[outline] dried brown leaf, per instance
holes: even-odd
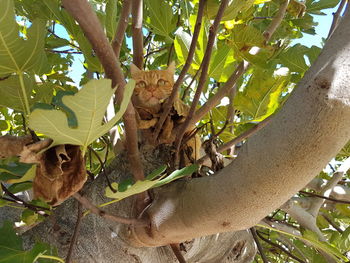
[[[49,149],[42,154],[41,158],[36,170],[36,175],[33,182],[34,198],[41,198],[53,205],[58,205],[81,189],[87,179],[85,167],[85,162],[79,146],[71,145],[59,145]]]

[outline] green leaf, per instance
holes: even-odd
[[[0,16],[1,20],[0,27],[0,74],[10,74],[16,72],[18,73],[31,70],[35,72],[39,72],[45,63],[46,56],[44,50],[44,40],[46,33],[45,28],[46,22],[42,20],[36,19],[33,21],[31,26],[28,30],[27,40],[22,39],[19,35],[18,25],[15,20],[14,5],[12,0],[0,0]]]
[[[154,33],[160,35],[165,36],[168,41],[172,42],[172,38],[170,38],[170,33],[171,33],[175,30],[176,26],[176,25],[173,21],[173,14],[171,6],[164,1],[160,0],[146,0],[145,3],[148,8],[149,12],[149,25]]]
[[[32,182],[22,182],[20,183],[16,183],[9,186],[8,189],[10,192],[14,194],[25,191],[32,188]]]
[[[222,21],[235,19],[240,12],[244,13],[246,11],[250,8],[251,8],[253,4],[261,2],[265,2],[267,1],[247,0],[243,1],[239,0],[231,0],[233,1],[229,1],[229,5],[226,8],[223,16]],[[209,0],[207,3],[206,8],[205,10],[208,17],[212,19],[215,18],[216,15],[219,8],[219,4],[220,2],[216,0]]]
[[[27,251],[23,250],[21,237],[17,236],[14,230],[12,225],[9,221],[5,221],[3,225],[0,229],[0,263],[14,263],[18,262],[25,263],[31,263],[35,262],[39,255],[49,254],[55,254],[52,247],[47,244],[41,243],[36,243],[32,249]],[[53,256],[50,258],[64,262],[62,259]],[[47,262],[53,262],[51,261],[44,261]]]
[[[21,219],[25,224],[29,226],[35,223],[38,219],[38,214],[33,211],[29,209],[26,209],[22,212]]]
[[[300,44],[297,44],[292,47],[288,48],[287,50],[280,54],[279,58],[282,64],[287,67],[293,72],[304,73],[308,68],[307,64],[306,64],[304,56],[309,50],[308,48]]]
[[[23,112],[26,112],[27,108],[27,104],[30,108],[34,101],[31,100],[30,97],[32,89],[35,87],[35,83],[33,77],[26,74],[22,74],[23,82],[23,86],[20,81],[21,76],[13,75],[8,78],[4,80],[0,81],[0,105],[16,110]]]
[[[161,166],[157,169],[152,172],[148,175],[147,174],[146,180],[152,180],[156,177],[160,175],[166,171],[167,167],[166,165],[163,165]]]
[[[136,181],[136,183],[128,187],[126,191],[120,192],[119,191],[114,193],[108,186],[104,192],[107,197],[115,199],[119,201],[125,198],[148,190],[149,189],[163,185],[171,182],[172,181],[188,175],[190,175],[198,169],[198,165],[192,165],[179,170],[177,170],[172,173],[164,178],[159,178],[154,180],[148,179],[151,178],[153,179],[164,171],[166,167],[162,166],[153,172],[145,178],[149,178],[142,181]],[[112,183],[112,187],[117,190],[119,187],[118,183]]]
[[[309,243],[315,248],[323,251],[328,254],[334,259],[338,262],[341,263],[340,259],[345,261],[349,260],[340,252],[334,247],[327,243],[318,240],[318,238],[316,234],[311,231],[307,230],[303,232],[303,236],[300,236],[296,235],[276,229],[275,228],[259,224],[256,225],[258,226],[273,231],[287,235],[287,236],[296,238],[304,242]]]
[[[106,12],[105,23],[106,33],[109,39],[111,40],[114,38],[116,31],[117,27],[117,23],[118,11],[117,1],[113,0],[107,0],[106,7]]]
[[[321,10],[334,7],[341,1],[339,0],[312,0],[306,2],[306,10],[308,13],[321,15],[324,14]]]
[[[5,131],[9,129],[10,127],[9,122],[5,120],[0,120],[0,131]]]
[[[264,70],[260,68],[255,68],[254,74],[250,78],[248,82],[243,91],[238,92],[235,98],[235,107],[239,110],[251,117],[251,121],[260,121],[275,112],[275,111],[280,105],[280,97],[286,86],[288,84],[289,76],[273,76],[272,72],[268,70]]]
[[[21,178],[17,179],[11,179],[6,182],[13,184],[14,183],[19,183],[27,181],[31,181],[33,180],[35,176],[36,166],[34,165],[32,165],[29,169]]]
[[[49,110],[37,109],[32,112],[29,117],[29,127],[36,131],[44,134],[54,140],[52,146],[60,144],[70,144],[83,146],[83,155],[88,145],[111,129],[115,124],[123,115],[130,100],[135,84],[135,80],[130,80],[126,86],[120,108],[116,115],[107,123],[102,126],[102,121],[111,97],[115,90],[111,88],[111,81],[107,79],[102,79],[98,80],[91,80],[73,96],[65,96],[61,101],[74,112],[78,121],[78,126],[75,130],[69,127],[67,117],[61,110]]]

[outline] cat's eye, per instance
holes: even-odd
[[[145,88],[146,87],[146,83],[143,81],[141,81],[137,83],[137,87],[140,88]]]
[[[164,79],[159,79],[157,83],[158,84],[156,85],[163,86],[167,84],[167,81],[163,80]]]

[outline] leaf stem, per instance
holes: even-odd
[[[48,255],[40,254],[32,261],[35,262],[39,259],[42,258],[50,259],[58,261],[62,263],[66,263],[65,262],[62,258],[54,256]]]
[[[17,72],[17,73],[19,77],[21,89],[22,94],[25,105],[23,106],[25,106],[24,111],[26,116],[28,116],[30,112],[29,102],[27,97],[25,83],[24,85],[23,72],[19,71],[21,72]]]

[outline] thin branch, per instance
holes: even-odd
[[[179,263],[186,263],[186,261],[183,256],[180,250],[179,244],[170,244],[170,246],[176,257]]]
[[[309,196],[315,197],[326,200],[338,203],[349,204],[350,204],[350,201],[341,200],[325,196],[310,192],[303,191],[299,191],[299,193]]]
[[[250,227],[250,231],[257,246],[259,252],[261,256],[262,260],[264,263],[268,263],[269,262],[268,259],[267,259],[260,242],[259,241],[256,230],[253,226],[251,229]]]
[[[92,45],[105,71],[107,77],[112,79],[112,87],[119,85],[116,93],[117,100],[118,104],[122,100],[124,88],[126,83],[119,63],[107,38],[95,13],[89,3],[85,0],[77,0],[73,1],[69,0],[61,0],[64,7],[75,19],[79,24],[88,39]],[[142,165],[138,148],[137,138],[137,127],[135,109],[130,101],[123,117],[125,126],[126,142],[127,149],[130,166],[135,181],[144,179],[143,165]],[[144,208],[144,203],[147,198],[144,194],[142,197],[141,195],[137,206],[140,213]]]
[[[145,59],[151,55],[162,51],[166,49],[165,45],[164,47],[162,47],[158,49],[147,52],[145,56],[144,57]]]
[[[82,52],[80,51],[62,50],[55,50],[47,49],[45,50],[51,53],[67,54],[82,54]]]
[[[101,166],[101,170],[106,179],[108,185],[111,190],[111,191],[115,193],[116,191],[112,186],[110,181],[106,172],[105,165],[105,164],[100,157],[96,151],[90,146],[88,148],[93,154],[94,152],[94,154],[98,160]]]
[[[131,0],[124,0],[119,19],[116,31],[114,38],[112,42],[112,47],[117,60],[119,60],[120,53],[126,29],[127,29],[129,17],[131,10]]]
[[[7,195],[13,199],[13,200],[1,198],[8,201],[16,202],[14,203],[20,204],[29,209],[39,214],[45,216],[49,216],[43,211],[51,211],[51,209],[44,207],[35,205],[28,203],[15,195],[9,191],[7,187],[2,183],[0,184],[1,188],[4,192]]]
[[[339,22],[341,15],[342,9],[343,11],[345,4],[349,1],[347,0],[342,0],[336,12],[334,13],[333,14],[333,20],[328,34],[327,39],[329,39],[331,35],[332,35],[336,28]]]
[[[181,125],[181,129],[178,130],[175,143],[176,154],[177,156],[181,145],[182,139],[189,125],[195,111],[196,107],[198,103],[203,89],[208,76],[208,71],[214,43],[220,22],[228,3],[228,0],[222,0],[219,9],[212,25],[209,30],[209,34],[208,39],[206,50],[202,62],[202,69],[198,84],[197,89],[192,102],[188,115],[186,118],[185,122]]]
[[[156,125],[153,137],[155,141],[159,135],[161,129],[173,105],[175,99],[178,95],[178,90],[184,79],[192,63],[200,31],[202,22],[202,19],[204,11],[204,7],[207,0],[200,0],[197,15],[195,26],[187,58],[185,64],[180,73],[180,74],[173,87],[172,93],[168,99],[163,112],[159,120]]]
[[[138,68],[142,69],[143,65],[143,35],[142,31],[143,9],[143,0],[132,0],[132,29],[133,57],[133,62]]]
[[[68,263],[72,263],[71,259],[75,244],[76,244],[79,231],[81,223],[83,217],[82,208],[82,204],[78,202],[78,209],[77,218],[75,226],[73,235],[71,240],[70,243],[69,249],[66,258],[66,262]]]
[[[323,218],[335,229],[340,233],[342,234],[344,231],[331,219],[328,215],[324,213],[320,213]]]
[[[201,69],[200,67],[196,72],[188,86],[185,89],[183,95],[181,99],[184,100],[185,100],[185,99],[189,92],[189,90],[196,79],[197,77],[200,72],[200,68]]]
[[[297,261],[301,263],[306,263],[306,262],[292,254],[291,252],[285,249],[285,248],[278,244],[273,242],[268,239],[264,238],[257,230],[257,236],[265,242],[269,244],[274,247],[278,248],[279,249],[290,257]]]
[[[273,116],[273,115],[268,117],[259,123],[257,124],[252,128],[251,129],[244,132],[235,138],[228,142],[224,144],[217,148],[217,152],[221,153],[224,151],[229,149],[234,145],[246,139],[251,136],[264,127],[270,122]],[[195,163],[202,164],[207,160],[209,159],[209,155],[205,155]]]
[[[83,196],[78,193],[76,193],[72,196],[76,199],[87,209],[92,213],[93,213],[106,219],[112,221],[119,223],[130,225],[139,226],[146,226],[149,224],[145,221],[140,219],[133,219],[116,216],[109,214],[92,204],[87,198]]]
[[[53,30],[49,29],[48,30],[49,34],[50,33],[57,38],[62,39],[64,38],[62,38],[56,34]],[[69,45],[79,50],[81,50],[80,47],[71,42],[69,42]]]

